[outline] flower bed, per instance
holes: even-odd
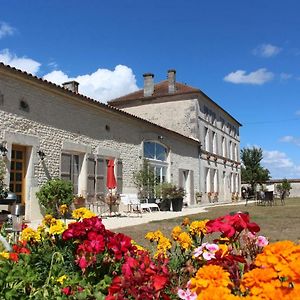
[[[270,245],[265,237],[258,235],[260,228],[256,223],[250,222],[249,215],[241,212],[211,220],[202,220],[191,222],[186,218],[181,225],[175,226],[169,239],[159,231],[149,232],[146,236],[150,243],[152,250],[145,249],[135,244],[131,238],[125,235],[107,230],[100,219],[84,208],[73,211],[73,216],[77,220],[67,226],[62,221],[46,216],[37,230],[26,228],[22,231],[20,243],[12,245],[12,252],[2,252],[0,257],[0,299],[105,299],[110,300],[133,299],[191,299],[300,299],[300,246],[290,241],[282,241]]]

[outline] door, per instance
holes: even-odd
[[[14,192],[15,193],[17,197],[17,201],[23,203],[21,204],[25,204],[25,177],[26,171],[25,173],[26,167],[26,147],[17,145],[13,145],[12,148],[11,159],[10,180],[10,191]]]

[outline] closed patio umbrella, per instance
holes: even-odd
[[[113,202],[112,191],[112,189],[115,189],[117,185],[116,182],[114,171],[114,161],[115,160],[111,159],[108,161],[107,170],[107,178],[106,185],[109,190],[109,208],[110,214],[111,216]]]
[[[107,180],[106,185],[109,190],[116,188],[117,184],[116,185],[116,181],[114,173],[114,161],[115,160],[111,159],[108,161],[107,170]]]

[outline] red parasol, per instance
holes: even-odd
[[[112,189],[116,188],[116,186],[117,186],[115,177],[114,172],[114,161],[115,160],[111,159],[108,161],[107,170],[107,179],[106,184],[107,188],[111,190]]]

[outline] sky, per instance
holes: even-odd
[[[80,83],[79,92],[103,102],[140,89],[143,85],[143,74],[149,72],[154,73],[156,82],[166,79],[168,69],[176,69],[176,80],[200,89],[221,106],[243,125],[240,130],[241,148],[260,147],[263,151],[262,165],[269,169],[273,179],[284,178],[300,178],[300,67],[300,41],[299,37],[300,25],[300,0],[255,0],[249,1],[231,0],[227,1],[177,0],[151,1],[129,0],[109,0],[70,1],[64,0],[38,1],[0,0],[0,61],[58,84],[70,80],[75,80]]]

